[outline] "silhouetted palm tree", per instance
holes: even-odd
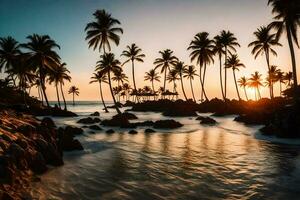
[[[128,96],[131,89],[131,87],[128,83],[124,83],[122,87],[122,88],[125,93],[126,97],[126,102],[128,100]]]
[[[150,71],[145,73],[144,80],[146,81],[150,81],[152,85],[152,89],[154,93],[155,92],[154,83],[154,81],[160,82],[160,77],[156,71],[155,73],[155,69],[151,69]]]
[[[246,88],[248,85],[248,79],[244,76],[242,77],[238,80],[239,86],[243,88],[246,99],[248,102],[248,97],[247,93]]]
[[[60,89],[64,103],[64,110],[67,110],[67,104],[65,98],[64,91],[63,93],[63,88],[64,82],[65,80],[69,82],[71,81],[71,76],[67,75],[71,72],[66,68],[66,63],[62,63],[60,66],[59,71],[60,71],[59,73],[61,74],[59,82],[60,86]]]
[[[109,86],[116,110],[118,114],[121,114],[121,112],[117,105],[115,97],[113,91],[111,81],[111,72],[115,73],[116,71],[120,71],[123,69],[120,67],[120,63],[121,64],[119,60],[115,59],[115,57],[113,53],[106,53],[100,56],[101,59],[97,62],[96,70],[103,71],[101,72],[108,75]]]
[[[273,90],[274,84],[277,80],[277,73],[280,72],[280,68],[279,70],[278,67],[274,65],[271,65],[269,70],[268,73],[267,80],[267,84],[270,88],[271,89],[270,94],[272,99],[274,96],[274,88]]]
[[[170,70],[168,75],[166,79],[167,79],[169,83],[172,82],[173,82],[173,92],[175,93],[177,92],[176,87],[177,89],[176,81],[180,79],[178,76],[178,74],[176,70]],[[164,91],[165,93],[165,90]]]
[[[184,77],[190,80],[190,85],[193,98],[196,103],[196,100],[194,94],[192,81],[194,78],[194,76],[197,76],[195,66],[191,65],[189,65],[184,72]]]
[[[234,34],[229,31],[222,30],[220,34],[220,39],[225,50],[225,66],[226,66],[226,61],[228,58],[228,53],[231,54],[233,53],[230,51],[236,52],[235,46],[236,47],[240,47],[239,42],[238,44],[237,39],[234,35]],[[227,94],[227,71],[226,67],[225,68],[224,85],[224,94],[226,100]]]
[[[249,85],[248,83],[249,87],[256,89],[255,90],[255,98],[257,101],[257,93],[258,95],[259,100],[261,97],[259,89],[259,87],[263,85],[262,82],[261,76],[263,75],[259,74],[260,73],[256,71],[253,75],[252,73],[251,76],[249,79]]]
[[[79,96],[79,88],[78,88],[75,86],[71,86],[68,92],[68,94],[72,94],[73,98],[73,105],[75,105],[75,95],[78,96]]]
[[[175,66],[178,60],[178,58],[172,55],[173,53],[174,52],[169,49],[167,49],[163,51],[159,51],[160,55],[161,53],[161,58],[159,58],[155,59],[154,64],[156,65],[155,70],[158,68],[161,68],[161,73],[164,73],[164,85],[163,87],[165,92],[166,86],[166,81],[167,71],[170,70],[170,66]]]
[[[3,67],[6,70],[13,68],[13,65],[16,60],[21,53],[19,43],[13,38],[9,36],[8,37],[0,38],[0,73]]]
[[[222,95],[224,102],[225,100],[225,95],[224,93],[222,73],[223,72],[222,63],[222,55],[226,53],[225,52],[223,44],[221,39],[222,39],[220,35],[218,35],[214,37],[214,52],[218,55],[219,59],[219,71],[220,83]]]
[[[187,67],[188,66],[183,63],[185,62],[177,62],[177,63],[174,68],[174,69],[178,74],[180,78],[182,91],[186,101],[188,100],[184,89],[183,80],[183,75],[186,70]]]
[[[206,32],[203,32],[199,33],[194,36],[194,40],[192,40],[188,48],[188,50],[192,50],[191,54],[190,52],[191,61],[194,61],[196,58],[196,62],[200,67],[200,73],[199,75],[202,88],[201,97],[201,102],[203,97],[203,94],[207,102],[208,98],[206,94],[204,85],[205,81],[206,69],[207,64],[210,64],[214,62],[213,55],[214,57],[214,49],[213,40],[208,39],[209,34]],[[203,71],[203,76],[202,73],[202,68],[204,68]]]
[[[124,71],[121,69],[120,70],[116,70],[112,73],[115,75],[111,78],[112,80],[117,82],[117,86],[119,87],[121,82],[122,86],[124,82],[128,82],[128,78],[126,74],[122,72]]]
[[[292,83],[291,85],[293,77],[293,73],[291,72],[287,72],[284,77],[286,82],[289,88],[290,86],[291,88]]]
[[[284,72],[283,72],[280,70],[279,70],[276,75],[276,78],[279,83],[280,87],[280,97],[282,94],[282,83],[285,84],[285,81]]]
[[[146,56],[140,52],[143,50],[136,45],[134,43],[130,45],[132,46],[126,46],[127,50],[124,50],[121,55],[127,58],[128,58],[122,65],[126,64],[127,62],[131,61],[132,65],[132,72],[134,88],[136,90],[135,76],[134,67],[134,61],[143,62],[143,58]]]
[[[239,71],[239,67],[244,67],[246,66],[242,63],[241,63],[236,54],[233,54],[232,56],[228,58],[226,62],[227,64],[226,68],[231,68],[233,72],[233,75],[236,88],[237,94],[240,101],[241,99],[239,93],[237,82],[236,78],[235,71]]]
[[[36,70],[40,80],[42,92],[48,107],[49,107],[49,104],[47,96],[45,90],[46,89],[45,84],[45,80],[46,76],[49,71],[53,71],[55,68],[59,67],[60,59],[59,55],[54,51],[54,48],[60,48],[58,44],[47,35],[42,35],[32,34],[34,35],[30,35],[26,38],[29,40],[27,43],[20,45],[29,51],[27,55],[28,55],[28,60],[31,66],[33,66]]]
[[[93,14],[95,21],[88,23],[86,27],[85,26],[86,35],[87,33],[85,40],[87,40],[89,45],[89,48],[93,47],[93,51],[94,50],[99,46],[99,53],[102,49],[105,54],[106,52],[106,46],[110,52],[111,48],[111,44],[110,43],[111,41],[118,45],[120,40],[120,36],[117,34],[122,34],[123,32],[122,28],[118,27],[117,26],[121,24],[118,20],[114,18],[108,13],[104,10],[96,10]]]
[[[283,32],[286,32],[289,46],[290,50],[293,73],[293,75],[294,97],[298,97],[297,90],[298,83],[297,80],[297,70],[296,65],[295,54],[293,44],[293,40],[298,47],[299,47],[297,36],[299,26],[300,22],[299,7],[299,0],[288,0],[290,1],[282,0],[269,0],[267,4],[272,6],[272,13],[276,15],[274,17],[275,21],[270,24],[270,27],[275,29],[277,32],[276,36],[278,40],[280,38]]]
[[[271,47],[276,46],[282,46],[276,39],[276,35],[270,33],[270,28],[268,27],[262,26],[256,30],[254,33],[256,40],[252,42],[247,46],[249,47],[253,47],[252,52],[253,55],[255,55],[255,59],[260,55],[261,55],[265,54],[268,70],[269,72],[270,70],[270,54],[271,52],[274,56],[278,56],[277,55],[276,51]],[[271,84],[269,88],[270,90],[270,98],[273,98],[272,93],[272,82],[270,82]]]
[[[96,71],[98,72],[93,73],[93,76],[91,78],[90,84],[95,82],[99,83],[99,88],[101,100],[104,107],[105,112],[108,113],[108,109],[107,108],[103,97],[102,88],[102,83],[108,83],[107,80],[107,75],[105,74],[101,71]]]

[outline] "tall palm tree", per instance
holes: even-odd
[[[186,78],[190,80],[190,85],[193,98],[193,99],[196,103],[196,100],[194,94],[193,86],[192,81],[194,78],[194,76],[197,76],[195,67],[194,65],[190,65],[185,69],[184,74],[184,78]]]
[[[243,88],[246,99],[248,102],[248,97],[247,93],[246,88],[248,85],[248,79],[244,76],[243,76],[238,80],[239,86]]]
[[[155,70],[158,68],[161,68],[161,73],[164,73],[164,85],[163,87],[165,92],[166,87],[166,83],[167,71],[170,70],[170,66],[175,66],[178,60],[178,58],[174,56],[173,55],[173,51],[169,50],[171,49],[167,49],[163,51],[159,51],[161,58],[159,58],[155,59],[154,64],[156,65]]]
[[[132,67],[132,72],[134,88],[136,90],[135,74],[134,69],[134,61],[140,62],[144,62],[143,58],[146,57],[144,56],[146,55],[141,53],[142,49],[137,46],[137,45],[133,43],[131,46],[126,46],[127,50],[124,50],[121,55],[127,58],[128,58],[122,65],[126,64],[127,62],[131,61]]]
[[[184,89],[183,80],[183,75],[186,70],[187,67],[188,66],[183,63],[185,62],[180,62],[180,61],[175,65],[174,69],[178,74],[180,78],[182,91],[186,101],[188,100]]]
[[[108,75],[108,81],[110,89],[111,94],[115,105],[116,110],[118,114],[121,114],[121,112],[118,106],[117,105],[115,97],[113,91],[111,81],[111,72],[113,73],[117,71],[121,71],[123,69],[120,67],[120,63],[121,64],[119,60],[115,59],[115,57],[113,53],[106,53],[100,56],[100,60],[97,63],[96,70],[103,71],[101,72]]]
[[[160,82],[160,77],[156,71],[155,73],[155,69],[151,69],[150,71],[145,73],[144,80],[146,81],[150,81],[152,85],[152,89],[154,93],[155,92],[154,83],[154,81]]]
[[[260,73],[256,71],[253,75],[252,73],[251,76],[249,79],[249,87],[253,88],[255,89],[255,98],[257,101],[257,96],[256,94],[258,94],[258,98],[260,99],[261,97],[259,87],[263,85],[262,82],[261,76],[263,75],[259,74]]]
[[[284,72],[283,72],[280,70],[279,70],[276,75],[276,78],[279,83],[280,87],[280,97],[282,94],[282,83],[285,84],[285,81]]]
[[[61,73],[59,82],[60,86],[60,90],[64,103],[64,110],[67,110],[67,104],[65,98],[64,91],[63,93],[63,88],[64,82],[65,80],[69,82],[71,81],[71,76],[69,75],[70,71],[66,68],[66,63],[62,63],[59,68],[59,72],[58,72],[60,75]]]
[[[192,50],[191,54],[190,52],[191,61],[194,61],[196,58],[196,62],[200,67],[200,74],[199,74],[201,86],[202,86],[201,99],[202,101],[203,94],[207,102],[208,98],[206,94],[204,85],[205,81],[206,69],[207,64],[210,64],[214,62],[213,55],[214,57],[214,49],[213,40],[208,39],[209,34],[206,32],[200,32],[195,35],[188,48],[188,50]],[[204,68],[203,71],[203,76],[202,73],[202,68]]]
[[[253,56],[254,54],[255,59],[260,55],[266,54],[265,55],[266,61],[267,63],[268,71],[270,71],[270,54],[271,52],[274,56],[278,56],[277,55],[276,51],[271,47],[276,46],[282,46],[276,39],[276,35],[270,33],[270,27],[261,26],[261,27],[257,29],[254,33],[256,39],[247,46],[249,47],[253,47],[252,52]],[[269,88],[270,90],[270,98],[273,98],[272,93],[272,87],[273,89],[272,81],[269,83],[271,84]]]
[[[289,88],[290,86],[291,88],[292,83],[291,85],[293,77],[293,73],[291,72],[287,72],[284,77],[286,82]]]
[[[75,104],[75,95],[78,96],[79,96],[79,88],[78,88],[75,86],[71,86],[68,92],[68,94],[72,94],[73,96],[73,107]]]
[[[224,102],[225,100],[225,95],[224,93],[222,73],[223,72],[222,63],[222,55],[225,54],[225,53],[222,41],[221,39],[222,39],[220,35],[216,35],[218,36],[215,36],[213,42],[214,40],[214,52],[218,55],[219,59],[219,71],[220,83],[222,95]]]
[[[97,83],[95,82],[99,83],[99,87],[101,100],[104,107],[105,112],[108,113],[108,109],[107,108],[103,97],[102,88],[102,83],[108,83],[107,80],[107,75],[102,72],[103,71],[98,71],[92,74],[94,75],[91,78],[90,84],[93,83]]]
[[[238,44],[237,39],[234,35],[234,34],[229,31],[222,30],[220,34],[220,39],[225,50],[225,65],[224,86],[224,95],[226,100],[227,94],[227,73],[226,62],[228,58],[228,53],[231,54],[236,51],[235,47],[240,47],[239,42]]]
[[[122,87],[122,88],[125,93],[126,97],[126,102],[128,100],[128,96],[131,90],[131,86],[127,83],[124,83]]]
[[[116,70],[112,73],[115,75],[111,78],[112,80],[117,82],[117,86],[119,87],[121,82],[122,86],[124,82],[128,82],[128,78],[126,74],[122,72],[124,71],[121,69],[120,70]]]
[[[167,79],[169,83],[173,82],[173,93],[176,93],[177,92],[176,87],[177,89],[176,81],[180,79],[178,76],[178,74],[176,70],[170,70],[168,75],[166,79]],[[164,91],[165,93],[165,90]]]
[[[240,66],[241,67],[245,67],[246,66],[242,63],[241,63],[236,54],[234,54],[228,58],[226,62],[226,68],[231,68],[233,73],[234,80],[237,93],[239,100],[241,100],[238,88],[236,77],[235,71],[239,71]]]
[[[271,90],[270,91],[271,94],[270,95],[272,99],[274,96],[274,84],[277,80],[277,73],[280,72],[280,68],[279,70],[278,67],[274,65],[271,65],[269,70],[268,73],[267,79],[267,83]]]
[[[283,32],[286,32],[287,36],[287,38],[290,50],[292,66],[293,74],[293,79],[294,97],[296,98],[298,97],[297,90],[298,83],[297,80],[297,70],[293,42],[299,47],[297,35],[298,31],[297,31],[300,24],[299,5],[299,1],[297,0],[288,0],[290,1],[282,0],[268,0],[268,5],[272,5],[272,12],[275,16],[274,17],[274,21],[270,25],[270,27],[275,29],[277,31],[276,36],[278,40],[281,37]]]
[[[0,73],[3,67],[6,70],[13,68],[13,65],[16,60],[21,53],[19,43],[13,38],[9,36],[7,37],[0,38]]]
[[[47,35],[42,35],[35,34],[27,36],[28,42],[24,44],[20,45],[24,48],[28,50],[28,60],[31,66],[35,67],[36,70],[40,80],[42,92],[46,102],[46,103],[49,108],[49,104],[47,96],[45,90],[46,89],[45,85],[45,81],[47,73],[47,72],[52,71],[56,68],[59,67],[60,59],[59,55],[55,52],[54,48],[60,48],[58,44]]]
[[[96,10],[93,14],[95,21],[88,23],[85,28],[86,34],[87,34],[85,40],[87,40],[90,49],[92,46],[94,51],[98,46],[99,50],[99,53],[102,49],[105,54],[106,52],[106,46],[109,51],[111,50],[111,46],[110,42],[114,43],[118,46],[120,39],[119,33],[120,34],[124,33],[123,32],[122,28],[118,27],[117,26],[121,24],[118,20],[114,18],[108,13],[104,10]]]

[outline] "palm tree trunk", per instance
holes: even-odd
[[[39,73],[40,77],[40,81],[42,88],[43,95],[44,95],[47,106],[47,107],[51,107],[49,105],[49,103],[45,90],[45,77],[44,77],[42,72],[40,68],[40,75]],[[42,63],[42,70],[44,67],[44,63]]]
[[[270,69],[269,58],[269,53],[268,49],[264,49],[266,58],[267,65],[268,69],[268,73],[270,73]],[[272,100],[273,96],[272,91],[273,86],[271,81],[270,79],[270,84],[269,89],[270,97]]]
[[[62,86],[62,84],[60,81],[60,88],[62,96],[64,103],[64,110],[67,110],[67,106],[64,94]]]
[[[209,100],[206,94],[204,85],[205,81],[206,69],[206,62],[204,65],[204,69],[202,83],[202,88],[203,94],[206,100],[206,101],[210,101]]]
[[[61,105],[60,102],[58,89],[57,84],[55,84],[56,92],[58,103],[59,108],[61,109]]]
[[[282,85],[281,80],[279,81],[280,87],[280,95],[279,95],[281,98],[282,90]]]
[[[115,97],[113,93],[111,82],[110,70],[109,72],[108,70],[108,76],[110,91],[113,99],[114,105],[115,103],[115,108],[118,114],[121,114],[121,112],[118,107],[116,101]]]
[[[219,54],[220,68],[220,83],[222,95],[224,102],[225,100],[225,98],[223,86],[223,82],[222,78],[223,80],[222,75],[222,56],[220,52]]]
[[[75,106],[74,95],[75,93],[73,91],[73,106]]]
[[[196,100],[194,94],[192,82],[192,79],[190,77],[190,83],[192,95],[195,102],[196,102]]]
[[[41,99],[40,94],[40,90],[38,85],[37,89],[38,91],[38,97],[40,101]]]
[[[99,83],[99,87],[101,99],[102,103],[104,107],[105,112],[108,113],[108,110],[104,101],[103,95],[102,92],[102,85],[100,80]]]
[[[165,92],[166,81],[167,69],[165,69],[164,80],[163,92]]]
[[[289,25],[290,24],[286,24],[287,35],[290,51],[292,64],[293,74],[293,81],[294,95],[294,99],[297,99],[298,98],[297,89],[298,84],[297,81],[297,76],[296,63],[294,50],[293,43],[291,35],[291,31]]]
[[[186,96],[184,88],[183,83],[182,75],[180,75],[181,85],[184,96],[186,100],[187,101],[188,101],[187,96]]]
[[[260,99],[261,99],[261,95],[260,92],[259,87],[257,87],[258,97]]]
[[[199,76],[201,88],[201,96],[200,100],[202,103],[203,99],[203,92],[202,79],[202,66],[200,66],[199,72]]]
[[[226,68],[227,64],[227,46],[225,46],[225,65],[224,72],[225,70],[224,84],[225,88],[224,89],[224,94],[226,100],[227,94],[227,66]]]
[[[131,62],[132,60],[132,73],[133,79],[134,89],[136,90],[135,76],[134,65],[134,61],[132,58]]]
[[[237,83],[236,78],[235,72],[236,71],[232,70],[233,71],[233,75],[236,89],[239,101],[240,100],[241,100],[239,92]]]
[[[249,100],[247,94],[245,86],[243,86],[245,96],[247,101]]]

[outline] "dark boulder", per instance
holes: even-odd
[[[270,115],[266,113],[260,112],[250,112],[246,114],[242,114],[235,118],[234,121],[242,122],[246,124],[255,125],[260,125],[265,124],[269,121],[270,117]]]
[[[101,121],[99,118],[95,118],[87,117],[88,118],[83,118],[77,121],[77,123],[85,124],[89,124],[98,123]]]
[[[107,134],[111,134],[116,132],[112,129],[108,129],[106,132]]]
[[[65,151],[82,150],[83,150],[83,148],[80,142],[76,139],[74,139],[75,134],[73,133],[75,132],[70,129],[73,129],[74,127],[69,128],[70,130],[67,129],[68,127],[67,126],[64,130],[63,128],[58,129],[58,133],[59,143],[60,148]],[[78,131],[79,132],[79,129],[77,127]],[[81,130],[80,132],[82,132],[82,128]]]
[[[31,159],[33,160],[30,163],[30,167],[34,173],[41,174],[47,171],[48,167],[47,169],[46,162],[43,156],[40,152],[36,152],[35,155],[34,153]]]
[[[135,130],[131,130],[127,133],[132,134],[136,134],[139,133]]]
[[[155,133],[156,131],[152,129],[145,129],[145,131],[143,132],[148,133]]]
[[[91,114],[89,115],[92,116],[100,116],[100,113],[97,111]]]
[[[83,134],[83,129],[81,128],[76,127],[72,126],[66,126],[64,132],[66,132],[64,133],[68,135],[72,135],[76,136],[74,135],[79,135]]]
[[[200,124],[204,124],[213,125],[217,123],[216,120],[213,119],[209,117],[205,117],[201,120]]]
[[[153,126],[154,124],[154,122],[152,121],[145,121],[143,122],[139,122],[133,123],[137,126]]]
[[[42,154],[47,164],[55,166],[59,166],[63,165],[63,162],[62,157],[60,153],[55,145],[44,140],[42,139],[38,138],[34,140],[36,145],[37,150]]]
[[[163,115],[166,116],[197,116],[196,109],[198,108],[188,107],[178,107],[181,109],[179,109],[176,107],[175,109],[171,109],[163,112]]]
[[[200,120],[200,121],[206,118],[202,116],[198,116],[196,119],[196,120]]]
[[[113,119],[107,120],[103,120],[101,123],[101,125],[108,126],[118,127],[127,128],[134,128],[135,126],[135,125],[130,123],[129,121],[125,116],[121,115],[116,115],[111,118]]]
[[[181,123],[176,121],[172,119],[173,120],[159,120],[155,122],[153,127],[156,128],[167,129],[171,129],[178,128],[184,126]]]
[[[45,126],[51,128],[55,128],[56,126],[53,120],[49,117],[46,117],[42,119],[41,124],[43,126]]]
[[[92,125],[88,127],[90,128],[88,129],[95,130],[102,130],[102,128],[97,125]]]

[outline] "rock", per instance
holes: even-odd
[[[95,132],[93,131],[89,131],[90,134],[95,134]]]
[[[156,128],[167,129],[171,129],[178,128],[184,126],[179,122],[176,121],[172,119],[170,120],[159,120],[155,122],[153,127]]]
[[[96,123],[93,118],[89,117],[85,118],[83,118],[77,121],[77,123],[87,124],[91,124]]]
[[[102,128],[97,125],[92,125],[88,127],[90,128],[88,129],[95,130],[102,130]]]
[[[196,109],[197,108],[189,107],[178,107],[180,108],[179,110],[176,106],[176,109],[171,109],[163,112],[163,115],[166,116],[197,116]]]
[[[24,124],[22,125],[17,128],[17,132],[19,132],[23,134],[23,135],[27,137],[31,137],[33,132],[33,127],[30,125],[26,125]]]
[[[56,126],[54,122],[51,118],[47,117],[46,117],[42,119],[41,124],[43,126],[45,126],[51,128],[57,127]]]
[[[69,128],[69,131],[67,126],[65,129],[60,128],[58,131],[59,143],[61,149],[65,151],[82,150],[83,150],[83,148],[80,142],[76,139],[74,139],[75,134],[74,133],[71,129],[74,129],[74,127]],[[82,129],[78,130],[80,129],[76,128],[78,133],[83,131]]]
[[[97,111],[91,114],[89,115],[92,116],[100,116],[100,113]]]
[[[278,131],[274,125],[270,124],[269,124],[267,125],[266,125],[260,129],[259,129],[262,133],[264,135],[276,135],[276,134]]]
[[[196,120],[200,120],[200,121],[206,118],[202,116],[198,116],[196,119]]]
[[[135,125],[130,123],[128,119],[122,115],[116,115],[111,118],[113,119],[107,120],[103,120],[101,123],[101,125],[108,126],[113,126],[125,128],[135,128]]]
[[[87,127],[89,126],[85,125],[80,128],[89,128]]]
[[[143,122],[139,122],[133,123],[137,126],[153,126],[154,124],[154,122],[152,121],[145,121]]]
[[[56,146],[54,146],[54,144],[48,142],[42,139],[38,138],[36,139],[35,140],[36,146],[38,151],[42,154],[47,164],[55,166],[59,166],[63,165],[63,162],[62,157],[59,152]]]
[[[136,134],[139,133],[135,130],[131,130],[127,133],[132,134]]]
[[[116,132],[112,129],[108,129],[106,132],[107,134],[111,134]]]
[[[30,163],[30,167],[34,173],[41,174],[47,171],[48,167],[47,169],[46,162],[43,156],[40,152],[36,152],[32,157],[32,162]]]
[[[94,123],[100,123],[102,121],[98,118],[94,118]]]
[[[129,120],[135,119],[139,119],[136,117],[137,116],[133,114],[128,112],[125,112],[121,114],[121,115]]]
[[[15,198],[5,191],[1,194],[0,192],[1,195],[0,198],[2,200],[14,200]]]
[[[209,117],[205,117],[201,120],[200,124],[204,124],[213,125],[217,123],[216,120],[213,119]]]
[[[235,118],[234,121],[242,122],[246,124],[250,124],[259,125],[266,124],[269,120],[270,116],[268,114],[261,112],[250,112],[246,114],[242,114]]]
[[[66,133],[64,134],[73,135],[79,135],[83,134],[83,129],[81,128],[76,127],[72,126],[66,126],[64,132]]]
[[[152,129],[145,129],[145,131],[143,132],[148,133],[155,133],[156,131]]]

